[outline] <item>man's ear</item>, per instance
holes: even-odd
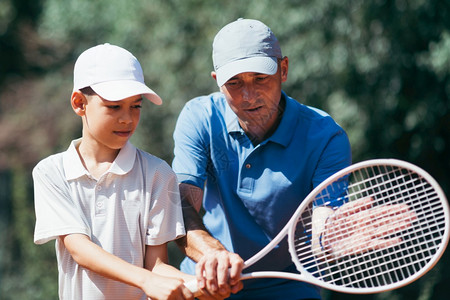
[[[78,90],[72,93],[71,100],[71,105],[75,113],[79,116],[84,116],[85,112],[86,104],[87,104],[87,100],[84,94]]]
[[[217,84],[217,75],[215,71],[212,71],[211,73],[211,77],[216,81]],[[224,92],[222,90],[222,86],[218,88],[221,90],[219,91]]]
[[[282,82],[285,82],[287,80],[288,72],[289,63],[288,58],[286,55],[281,61],[280,63],[281,69],[281,76]]]

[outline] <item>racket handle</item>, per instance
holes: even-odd
[[[195,279],[192,280],[184,283],[184,284],[194,295],[194,297],[198,297],[198,296],[202,295],[201,291],[199,291],[197,284],[197,280]]]

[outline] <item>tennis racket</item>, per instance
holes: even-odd
[[[442,255],[448,243],[449,237],[449,208],[445,195],[436,181],[426,172],[413,164],[393,159],[374,159],[352,165],[331,176],[312,191],[302,202],[289,221],[276,237],[260,251],[245,262],[244,269],[252,265],[268,253],[287,236],[290,255],[300,274],[283,272],[265,271],[242,274],[241,279],[264,278],[282,278],[307,282],[328,289],[344,293],[365,294],[387,291],[407,285],[421,277],[435,265]],[[185,284],[192,292],[197,293],[196,279]],[[324,216],[320,216],[319,211],[327,212]]]

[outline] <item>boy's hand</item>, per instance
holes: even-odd
[[[143,284],[141,288],[151,300],[176,300],[180,299],[193,300],[194,296],[184,284],[183,280],[175,278],[161,276],[153,274],[148,274],[150,275]]]

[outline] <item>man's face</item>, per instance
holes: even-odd
[[[272,128],[278,117],[279,104],[281,95],[281,83],[287,80],[288,62],[287,56],[284,59],[280,60],[277,72],[273,75],[248,72],[238,74],[227,81],[221,88],[231,109],[235,112],[239,119],[241,127],[247,132],[258,137],[262,137]]]

